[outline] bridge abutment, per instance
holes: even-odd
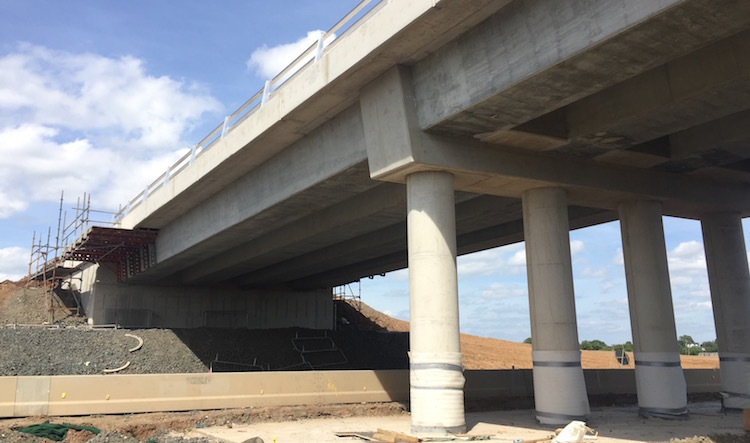
[[[118,283],[113,271],[103,265],[91,265],[84,269],[80,290],[83,307],[87,317],[96,325],[117,324],[126,327],[190,328],[201,327],[267,329],[276,328],[299,327],[313,329],[332,329],[334,324],[332,295],[330,289],[320,289],[304,291],[296,291],[279,289],[257,290],[245,290],[227,287],[175,286],[139,285]]]

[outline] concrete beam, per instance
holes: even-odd
[[[571,146],[566,150],[571,152],[583,146],[609,150],[630,146],[651,140],[745,109],[750,98],[750,63],[746,55],[750,50],[750,31],[745,31],[712,44],[617,84],[609,88],[580,100],[565,107],[563,112]]]
[[[524,190],[544,186],[559,186],[567,189],[571,204],[609,209],[616,209],[617,204],[622,201],[647,198],[663,200],[666,214],[697,217],[703,212],[713,212],[733,208],[745,214],[750,214],[750,202],[746,197],[750,191],[749,186],[705,181],[695,178],[657,171],[601,164],[594,161],[563,156],[552,153],[539,153],[510,149],[465,139],[457,139],[425,134],[423,138],[425,149],[415,156],[415,162],[394,170],[382,179],[401,182],[410,171],[434,169],[452,171],[456,176],[456,189],[468,192],[483,193],[518,198]]]
[[[285,82],[284,86],[274,91],[264,107],[245,116],[240,124],[207,151],[199,155],[194,164],[172,178],[168,185],[157,189],[144,204],[140,205],[123,219],[123,227],[128,228],[143,226],[161,227],[184,214],[193,207],[242,176],[249,170],[259,166],[283,150],[319,127],[356,102],[359,89],[397,63],[414,63],[508,4],[510,0],[439,0],[417,0],[406,2],[383,2],[374,15],[347,32],[347,36],[329,47],[318,63],[310,63]]]
[[[552,186],[565,187],[572,203],[584,206],[615,209],[620,201],[642,198],[654,198],[664,200],[665,206],[670,213],[695,216],[695,209],[736,208],[737,202],[746,201],[748,187],[714,183],[668,173],[603,164],[588,160],[542,152],[532,152],[478,142],[472,138],[446,137],[422,132],[415,128],[417,115],[420,111],[413,98],[419,83],[406,67],[395,67],[362,91],[360,105],[371,173],[373,178],[404,183],[407,174],[425,170],[448,170],[456,176],[455,186],[457,190],[519,198],[525,190],[537,187]],[[740,210],[750,214],[750,203]]]
[[[405,213],[406,197],[404,186],[395,184],[384,183],[357,196],[325,208],[320,211],[297,220],[218,255],[182,271],[177,278],[184,283],[200,283],[208,281],[223,281],[274,263],[290,259],[307,249],[317,249],[326,244],[334,244],[401,221]]]
[[[157,261],[162,262],[211,237],[216,235],[305,190],[364,161],[365,155],[361,121],[356,108],[352,108],[283,151],[259,167],[252,170],[236,181],[161,229],[157,238]],[[225,243],[230,246],[237,240],[232,238]]]
[[[577,0],[553,5],[544,0],[515,2],[414,66],[415,92],[420,127],[438,133],[461,135],[487,134],[513,127],[604,89],[712,42],[746,29],[750,23],[750,4],[739,0],[639,1],[622,2],[614,0],[592,2]]]
[[[712,150],[719,149],[729,154],[724,162],[727,163],[746,158],[750,148],[750,111],[746,110],[675,133],[669,136],[670,146],[672,158],[679,160],[699,155]]]
[[[357,261],[333,271],[324,271],[292,281],[290,285],[297,288],[329,287],[366,277],[405,268],[407,264],[406,251],[402,249],[398,252],[362,260],[369,251],[362,251],[362,255],[355,256]],[[457,237],[457,250],[460,255],[506,245],[523,241],[523,224],[521,219],[507,221],[501,225],[469,231],[460,228]],[[617,220],[617,212],[572,206],[569,211],[571,229],[576,229],[610,221]],[[465,226],[466,221],[462,219],[462,206],[456,206],[457,226]],[[479,198],[471,201],[490,207],[496,205],[495,201]],[[394,234],[402,236],[405,231],[405,225],[393,230]],[[329,255],[321,250],[318,256],[321,261]],[[405,244],[405,237],[400,237],[399,245]],[[384,234],[382,238],[389,238]]]

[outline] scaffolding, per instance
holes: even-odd
[[[361,281],[358,280],[356,283],[357,287],[356,294],[352,285],[353,283],[346,284],[339,286],[333,288],[333,299],[336,301],[342,301],[347,302],[354,307],[357,311],[361,311]]]
[[[69,222],[67,211],[63,211],[64,193],[61,193],[56,234],[52,244],[52,227],[48,228],[45,242],[43,233],[34,232],[32,239],[27,286],[35,282],[43,288],[46,308],[52,323],[57,311],[66,311],[68,315],[79,314],[81,310],[80,294],[71,282],[75,279],[81,280],[81,273],[84,263],[115,263],[119,282],[151,265],[156,260],[152,245],[157,231],[149,230],[127,230],[116,228],[114,220],[92,220],[92,214],[101,214],[113,216],[114,212],[91,210],[90,194],[84,194],[82,198],[78,198]]]

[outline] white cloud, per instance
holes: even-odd
[[[580,240],[572,240],[570,243],[571,255],[576,255],[584,251],[584,242]]]
[[[514,244],[486,250],[458,257],[457,264],[459,278],[464,278],[474,276],[479,276],[502,275],[506,276],[523,274],[526,270],[525,265],[525,252],[523,243]]]
[[[612,263],[618,265],[624,265],[624,257],[622,248],[617,248],[615,254],[612,259]]]
[[[496,248],[460,256],[457,261],[458,275],[464,277],[479,275],[489,275],[498,271],[502,264],[502,252],[500,248]]]
[[[683,242],[668,253],[668,264],[671,272],[688,271],[705,271],[706,265],[704,252],[702,243],[694,241]]]
[[[4,248],[0,248],[0,264],[3,264],[0,268],[0,282],[7,280],[16,281],[24,277],[28,272],[29,250],[19,247],[8,247]]]
[[[509,266],[525,266],[526,264],[526,253],[525,249],[523,250],[518,251],[512,255],[508,261]]]
[[[318,41],[319,37],[323,31],[319,30],[315,30],[307,33],[307,35],[294,42],[270,47],[266,45],[256,49],[252,53],[246,64],[248,69],[252,71],[259,77],[266,79],[270,79],[278,74],[313,44]],[[311,53],[299,66],[314,58],[314,53]],[[324,43],[326,47],[336,36],[329,36]],[[292,71],[287,77],[293,74]]]
[[[528,295],[527,289],[524,285],[512,283],[508,283],[493,282],[489,286],[485,287],[480,290],[480,296],[484,301],[520,297],[525,299]]]
[[[408,268],[406,268],[399,270],[390,272],[386,274],[386,277],[392,280],[399,281],[408,281],[408,275],[409,277]]]
[[[586,267],[581,271],[579,275],[581,278],[602,279],[608,277],[608,271],[604,268],[598,268]]]
[[[217,112],[220,106],[216,100],[197,86],[178,81],[165,76],[156,77],[148,74],[142,62],[134,57],[110,58],[94,54],[77,54],[28,45],[20,45],[15,52],[0,57],[0,197],[4,202],[0,218],[22,211],[32,202],[57,200],[62,189],[69,195],[79,196],[86,191],[93,193],[95,206],[111,209],[131,198],[175,161],[188,143],[184,139],[194,123],[206,112]]]

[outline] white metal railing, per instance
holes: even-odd
[[[148,196],[193,164],[198,157],[222,139],[238,125],[267,103],[274,91],[278,90],[287,81],[308,65],[319,61],[323,54],[343,38],[379,11],[383,5],[391,0],[362,0],[358,5],[326,32],[321,32],[319,38],[275,77],[266,81],[264,87],[256,93],[233,113],[225,118],[223,122],[195,145],[182,157],[166,169],[166,171],[147,186],[114,215],[113,222],[118,223],[135,208],[145,202]]]

